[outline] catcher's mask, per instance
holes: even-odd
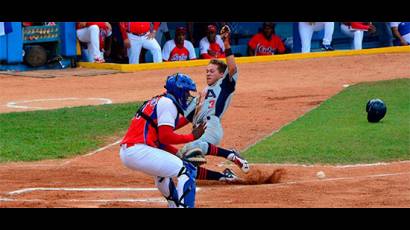
[[[377,122],[381,120],[385,115],[387,110],[385,103],[380,99],[372,99],[367,102],[366,106],[367,118],[369,122]]]
[[[190,91],[194,91],[195,92],[197,91],[195,82],[188,75],[179,73],[177,73],[167,77],[166,83],[164,87],[166,88],[168,94],[172,95],[175,99],[175,101],[176,105],[180,107],[182,110],[186,110],[189,104],[192,100],[194,96],[191,96]]]

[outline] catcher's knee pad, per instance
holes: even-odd
[[[183,161],[183,166],[178,174],[178,182],[177,189],[179,197],[179,205],[183,207],[190,208],[194,208],[195,204],[196,186],[195,177],[196,179],[197,171],[197,167],[190,163],[185,161]]]
[[[168,178],[162,177],[157,177],[155,181],[157,187],[164,197],[167,199],[169,209],[170,208],[174,208],[178,207],[179,201],[178,193],[176,189],[175,185],[172,179],[167,177]]]

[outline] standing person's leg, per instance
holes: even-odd
[[[131,169],[143,172],[149,175],[157,177],[156,180],[156,184],[161,192],[169,202],[171,206],[194,207],[195,203],[195,197],[196,189],[195,178],[197,173],[196,168],[191,164],[183,161],[174,155],[159,149],[142,144],[138,144],[128,148],[123,145],[120,150],[120,156],[122,161],[125,166]],[[173,184],[172,177],[177,177],[178,183],[176,187]],[[161,180],[160,178],[165,178]]]
[[[153,56],[153,60],[155,64],[156,63],[162,62],[162,55],[161,48],[156,39],[148,39],[145,35],[143,41],[142,45],[143,47],[151,52]]]
[[[354,49],[357,50],[361,50],[362,48],[363,39],[364,35],[364,31],[363,31],[358,30],[354,32]]]
[[[78,40],[82,43],[87,43],[87,49],[86,49],[82,47],[82,53],[83,51],[85,55],[88,62],[93,62],[93,60],[92,55],[91,55],[89,50],[88,49],[88,44],[90,41],[90,35],[87,27],[79,29],[76,31]]]
[[[88,60],[92,62],[97,59],[100,58],[101,54],[99,47],[99,33],[100,31],[98,26],[97,25],[93,25],[88,27],[77,30],[77,36],[80,41],[83,42],[87,43],[88,56]]]
[[[353,31],[349,29],[350,28],[346,25],[342,23],[340,28],[341,28],[342,33],[351,38],[352,39],[351,44],[351,49],[354,49],[355,42],[354,40],[355,36]]]
[[[93,60],[97,60],[101,59],[101,54],[100,49],[99,38],[100,30],[98,26],[96,25],[91,25],[93,26],[89,26],[88,28],[90,35],[90,41],[88,44],[88,48],[89,52],[93,59]]]
[[[304,53],[309,53],[311,50],[311,41],[313,33],[313,26],[311,25],[307,22],[299,22],[299,31],[301,42],[301,52]]]
[[[334,30],[334,22],[324,22],[324,35],[322,44],[325,45],[330,45],[332,41]]]
[[[129,64],[139,64],[139,58],[141,51],[142,45],[142,41],[140,37],[132,34],[130,33],[128,33],[128,37],[130,42],[130,47],[128,50]]]

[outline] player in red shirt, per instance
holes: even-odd
[[[162,62],[162,57],[161,48],[156,39],[155,40],[156,33],[160,25],[160,22],[153,22],[153,29],[151,32],[151,22],[120,22],[120,28],[124,43],[125,46],[128,50],[129,64],[138,64],[142,48],[149,50],[153,56],[153,60],[155,63]]]
[[[224,43],[219,34],[217,34],[217,30],[216,26],[212,25],[209,25],[207,31],[207,36],[201,39],[200,44],[200,53],[202,58],[204,59],[221,58],[225,58],[225,54],[224,52],[225,50]]]
[[[254,35],[248,43],[248,55],[251,56],[270,55],[279,54],[283,54],[285,51],[285,47],[280,37],[274,34],[274,23],[270,22],[264,22],[262,27],[263,31],[262,32],[255,35]]]
[[[180,61],[191,60],[196,59],[196,56],[195,51],[193,45],[190,41],[185,40],[186,36],[186,30],[184,27],[180,27],[176,29],[175,36],[174,40],[170,40],[165,43],[163,48],[162,55],[164,61]]]

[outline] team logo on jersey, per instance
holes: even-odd
[[[184,61],[188,59],[188,56],[185,54],[180,54],[182,55],[176,54],[175,54],[171,57],[170,61]]]
[[[274,54],[276,49],[271,47],[266,47],[262,45],[258,44],[256,48],[257,53],[262,54]]]
[[[206,99],[210,98],[208,97],[216,98],[216,94],[214,93],[212,89],[208,89],[206,96],[205,100]]]

